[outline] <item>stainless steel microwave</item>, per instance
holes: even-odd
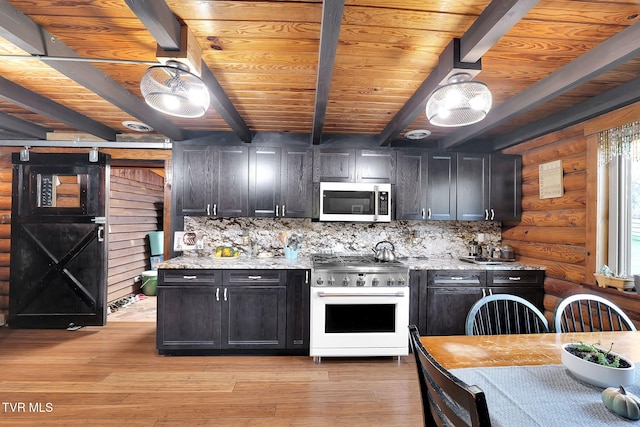
[[[335,182],[320,182],[320,205],[319,221],[389,222],[391,218],[391,184],[385,183],[357,183]]]

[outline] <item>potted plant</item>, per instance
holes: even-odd
[[[574,376],[583,381],[590,384],[602,387],[611,387],[621,385],[635,384],[635,364],[622,356],[612,351],[613,343],[608,350],[600,347],[600,342],[593,344],[581,343],[567,343],[562,346],[562,352],[561,359],[563,364]]]

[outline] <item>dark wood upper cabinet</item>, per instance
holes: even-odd
[[[455,220],[457,208],[456,202],[457,186],[457,165],[456,161],[457,157],[457,153],[433,152],[428,152],[427,179],[427,190],[426,219],[433,220]]]
[[[314,169],[313,182],[327,181],[332,182],[357,182],[380,183],[396,184],[396,152],[392,150],[366,150],[344,149],[315,149],[314,154],[313,165]]]
[[[519,221],[522,213],[522,161],[521,156],[515,155],[492,155],[490,161],[490,198],[491,202],[490,209],[490,219],[502,221]]]
[[[251,216],[262,217],[273,217],[277,216],[276,209],[280,204],[281,190],[281,148],[261,148],[251,148],[249,155],[249,212]]]
[[[248,212],[248,148],[243,146],[222,146],[178,144],[173,148],[174,170],[174,191],[176,207],[176,216],[218,216],[231,217],[246,216]]]
[[[477,153],[459,153],[457,160],[457,178],[458,182],[457,201],[457,220],[472,220],[477,221],[485,219],[485,213],[489,208],[489,155]]]
[[[519,220],[521,213],[521,157],[516,155],[493,155],[474,153],[458,153],[458,169],[457,220]]]
[[[396,193],[395,199],[396,213],[396,219],[403,220],[420,220],[425,219],[427,192],[427,153],[419,151],[398,151],[397,156],[397,162]]]
[[[307,218],[311,216],[313,191],[312,193],[312,181],[313,151],[309,149],[283,148],[281,160],[281,206],[280,215],[284,217],[303,217]]]
[[[315,149],[313,156],[313,182],[329,181],[334,182],[355,182],[355,150],[343,149]]]
[[[398,166],[397,170],[396,201],[396,219],[417,220],[451,220],[456,219],[456,153],[448,153],[417,151],[398,151],[397,156]]]
[[[249,215],[259,217],[307,217],[311,216],[312,180],[312,150],[308,149],[256,147],[250,149],[249,162]]]

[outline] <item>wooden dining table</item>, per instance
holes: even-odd
[[[445,368],[469,385],[476,385],[484,391],[491,420],[492,427],[504,427],[523,426],[565,427],[571,425],[608,426],[606,427],[640,425],[640,421],[634,422],[613,413],[604,406],[601,397],[603,388],[585,383],[573,376],[561,363],[562,343],[582,342],[608,348],[613,344],[613,351],[636,363],[636,382],[626,387],[628,391],[640,396],[640,331],[620,332],[570,333],[554,333],[519,335],[459,336],[425,336],[420,339],[428,352]]]
[[[589,344],[600,343],[599,347],[608,348],[613,343],[612,351],[623,355],[635,362],[640,363],[640,331],[612,332],[552,333],[541,334],[509,335],[459,336],[424,336],[420,338],[425,347],[439,363],[447,369],[479,367],[561,364],[561,347],[563,343],[582,342]]]

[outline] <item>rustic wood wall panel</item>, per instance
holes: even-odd
[[[19,151],[21,147],[0,147],[0,323],[5,319],[8,313],[9,301],[10,258],[11,210],[12,174],[11,153]],[[163,161],[170,165],[171,150],[149,149],[123,149],[100,149],[112,156],[112,161],[116,159],[139,160],[147,161],[152,160]],[[30,150],[36,152],[67,152],[72,153],[83,152],[88,153],[88,149],[54,148],[35,147]],[[141,177],[147,173],[132,169],[122,173],[129,180],[146,182]],[[121,264],[115,266],[114,280],[117,280],[116,276],[123,273],[126,268]],[[155,190],[158,183],[162,181],[162,177],[149,175]],[[170,195],[164,193],[163,184],[159,184],[161,193],[159,197],[160,203],[165,198],[169,200]],[[162,215],[163,221],[168,221],[169,215],[169,204],[164,204],[165,208]],[[109,246],[116,247],[127,243],[119,242]],[[162,229],[169,229],[168,225],[164,225]],[[112,266],[109,264],[110,276]],[[122,225],[118,225],[115,229],[119,229]],[[170,194],[170,188],[165,191]]]
[[[624,293],[614,289],[598,288],[593,278],[596,242],[595,223],[597,176],[595,159],[597,155],[597,140],[586,132],[595,126],[588,121],[503,150],[510,154],[521,154],[523,158],[523,213],[520,223],[503,223],[503,243],[512,245],[520,262],[546,268],[544,308],[546,317],[551,320],[557,303],[563,298],[576,293],[588,293],[599,294],[615,302],[640,326],[640,298],[634,293]],[[564,196],[557,198],[539,199],[539,165],[559,159],[563,161],[563,174]],[[622,114],[626,118],[630,117],[629,108],[607,115],[612,127],[621,123],[615,114]],[[605,129],[607,120],[604,116],[595,119],[598,129]],[[640,117],[640,105],[636,105],[635,118]]]
[[[147,236],[149,232],[162,230],[164,190],[164,181],[162,177],[146,169],[131,170],[127,169],[112,168],[111,175],[109,222],[109,244],[108,301],[114,301],[139,291],[140,283],[135,280],[143,271],[150,269],[149,257],[151,256]]]

